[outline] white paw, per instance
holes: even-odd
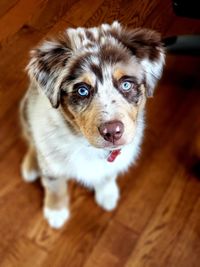
[[[116,184],[117,183],[110,183],[108,184],[102,188],[96,188],[95,198],[97,203],[104,209],[108,211],[110,211],[116,208],[119,197],[119,190]]]
[[[39,176],[39,172],[35,170],[32,170],[28,171],[22,168],[22,176],[24,180],[24,181],[28,182],[32,182],[36,180]]]
[[[63,208],[59,210],[50,209],[45,207],[44,210],[44,216],[47,220],[49,224],[52,228],[58,229],[62,227],[64,224],[69,218],[69,210],[65,208]]]

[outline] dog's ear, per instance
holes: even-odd
[[[135,55],[138,60],[142,65],[145,73],[145,79],[144,83],[146,88],[147,96],[152,96],[156,85],[158,80],[161,78],[163,67],[165,60],[165,51],[162,43],[160,34],[152,30],[147,29],[139,28],[133,30],[129,30],[121,27],[120,23],[114,22],[112,25],[112,34],[116,38],[131,51],[133,55]]]
[[[26,69],[27,69],[31,79],[35,79],[44,93],[46,94],[54,108],[58,108],[60,101],[60,94],[59,81],[58,77],[60,73],[65,66],[68,60],[72,56],[72,51],[70,47],[70,43],[66,36],[57,40],[53,40],[45,41],[43,44],[31,51],[31,59]]]

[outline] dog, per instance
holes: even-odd
[[[70,216],[69,212],[66,181],[73,179],[94,190],[96,202],[106,211],[111,211],[116,207],[120,195],[116,180],[118,175],[128,170],[129,166],[135,162],[140,151],[144,128],[144,111],[146,99],[152,96],[157,82],[161,78],[165,57],[165,53],[160,34],[152,30],[139,28],[130,30],[124,27],[116,21],[111,24],[103,24],[98,27],[90,28],[69,28],[59,38],[47,40],[31,51],[31,58],[27,68],[30,79],[30,85],[21,103],[21,120],[24,136],[28,143],[28,150],[22,162],[22,174],[25,181],[31,182],[40,177],[45,192],[43,213],[50,226],[54,228],[61,228]]]

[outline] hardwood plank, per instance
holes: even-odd
[[[12,243],[12,248],[9,248],[7,252],[7,256],[3,261],[1,264],[1,267],[18,267],[16,266],[25,267],[32,267],[34,263],[34,267],[38,267],[41,266],[41,262],[49,255],[47,253],[35,245],[26,238],[25,237],[21,237],[21,238]],[[23,252],[27,251],[26,252],[26,253]]]
[[[27,185],[20,182],[17,186],[13,186],[12,190],[8,191],[8,194],[4,194],[0,201],[1,205],[1,210],[0,208],[1,216],[1,235],[0,258],[0,266],[4,259],[7,255],[9,248],[12,250],[13,243],[18,241],[17,240],[21,238],[22,235],[25,235],[27,227],[28,227],[30,222],[32,221],[32,217],[35,212],[41,207],[41,203],[39,206],[39,201],[35,201],[35,199],[41,199],[40,192],[37,187],[33,190],[29,191]],[[29,253],[29,248],[27,247],[26,253]],[[20,258],[19,261],[23,261]]]
[[[200,217],[199,219],[200,209],[200,199],[198,199],[194,204],[192,213],[188,219],[187,217],[187,223],[186,223],[183,231],[179,239],[170,256],[166,265],[167,266],[169,267],[173,265],[176,266],[187,267],[188,265],[192,267],[198,267],[199,265],[200,246],[199,241]]]
[[[164,1],[160,1],[157,3],[155,8],[149,14],[145,19],[143,24],[140,26],[153,29],[161,33],[163,37],[165,36],[167,31],[170,32],[169,29],[170,27],[176,19],[176,16],[173,11],[172,6],[172,1],[170,0],[166,0]],[[158,12],[158,10],[163,10],[160,12]]]
[[[41,212],[41,207],[42,191],[40,186],[32,185],[29,191],[30,185],[22,182],[21,174],[19,172],[20,161],[24,152],[23,147],[19,147],[19,143],[8,150],[8,151],[0,161],[1,176],[0,183],[1,190],[0,191],[0,212],[1,216],[0,231],[1,236],[0,249],[0,266],[24,266],[22,262],[32,261],[31,255],[35,249],[39,254],[43,255],[36,247],[31,245],[31,243],[27,241],[29,244],[25,245],[23,241],[26,231],[36,212]],[[21,150],[21,156],[19,155]]]
[[[153,1],[148,0],[148,1],[141,2],[143,1],[123,1],[123,7],[120,11],[119,18],[120,16],[120,22],[130,27],[141,27],[146,19],[152,12],[156,7],[158,5],[158,1],[157,0],[153,0]]]
[[[12,7],[0,20],[0,42],[9,38],[13,35],[18,32],[20,28],[27,26],[37,29],[44,33],[45,33],[57,22],[74,3],[76,3],[76,0],[61,1],[47,0],[49,1],[39,0],[28,0],[30,1],[23,0],[19,0],[17,4]]]
[[[43,0],[29,0],[31,1],[23,0],[19,0],[17,4],[12,7],[0,20],[0,41],[5,40],[10,37],[14,34],[21,28],[23,27],[23,26],[31,16],[33,16],[35,12],[39,9],[40,9],[40,5],[42,4]]]
[[[9,1],[5,0],[1,0],[0,5],[0,18],[5,14],[18,3],[18,0],[13,0]]]
[[[1,175],[0,184],[1,189],[0,194],[0,201],[3,196],[10,193],[13,189],[14,188],[20,183],[21,183],[21,179],[19,171],[19,166],[24,150],[22,146],[21,148],[17,142],[12,146],[7,149],[7,153],[4,153],[4,155],[1,155],[0,162]],[[21,155],[20,153],[21,150]]]
[[[66,12],[62,19],[71,24],[75,26],[73,27],[77,27],[84,26],[84,25],[88,19],[92,16],[103,2],[103,0],[101,0],[96,1],[90,0],[80,1],[82,0],[78,1]],[[84,11],[84,17],[83,14],[83,9]],[[86,8],[86,7],[90,7],[91,8]]]
[[[102,23],[111,23],[118,18],[118,17],[120,10],[120,1],[109,0],[105,0],[99,7],[90,17],[86,22],[84,19],[84,26],[87,27],[91,27],[96,26]]]
[[[28,20],[28,25],[29,25],[34,28],[45,34],[54,26],[54,24],[58,22],[71,8],[75,3],[76,5],[77,0],[59,1],[51,0],[47,0],[49,1],[43,1],[40,7],[37,11],[37,13]]]
[[[2,47],[0,51],[0,59],[1,57],[0,66],[1,71],[0,75],[1,84],[0,82],[0,88],[1,96],[0,94],[2,104],[0,108],[0,119],[3,116],[16,101],[17,99],[21,98],[22,94],[25,90],[27,85],[27,80],[26,75],[24,69],[28,61],[29,51],[43,36],[34,29],[29,27],[24,27],[17,32],[14,36],[6,42],[2,42]]]
[[[95,266],[97,267],[101,266],[118,267],[124,266],[124,264],[129,256],[135,245],[138,237],[138,235],[128,228],[122,225],[113,219],[109,224],[99,241],[92,252],[89,258],[83,266],[86,267],[91,267]]]
[[[187,221],[193,207],[199,196],[199,192],[200,186],[195,180],[189,180],[187,176],[182,169],[176,172],[171,184],[168,189],[161,202],[158,206],[153,216],[150,221],[146,226],[138,242],[136,247],[125,266],[129,267],[132,266],[136,267],[139,266],[165,266],[170,254],[173,250],[182,229]]]

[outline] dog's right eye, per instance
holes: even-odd
[[[89,94],[89,88],[88,88],[85,86],[81,86],[77,88],[79,89],[77,91],[79,95],[83,97],[87,97]]]

